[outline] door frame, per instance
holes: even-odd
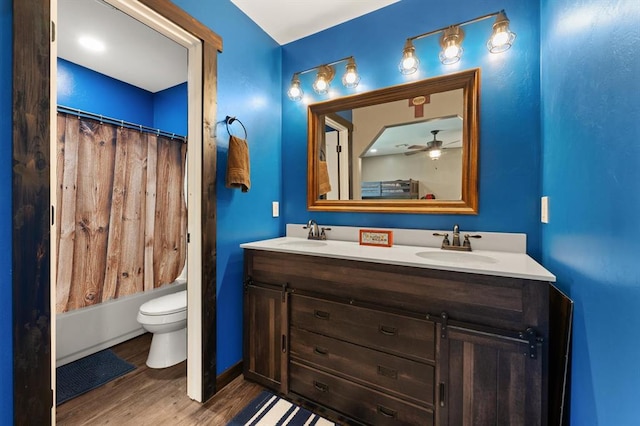
[[[51,120],[54,115],[50,102],[55,100],[55,81],[52,77],[55,49],[51,42],[55,36],[56,0],[23,0],[13,2],[13,135],[12,215],[13,223],[12,252],[13,356],[14,424],[45,424],[55,422],[52,383],[54,350],[52,343],[51,274],[54,207],[51,199],[52,157],[53,134]],[[202,306],[194,316],[201,326],[200,337],[191,340],[199,343],[201,366],[200,383],[190,396],[202,401],[209,399],[216,391],[216,250],[216,201],[215,197],[216,147],[213,130],[216,122],[217,54],[222,51],[222,39],[169,0],[139,0],[140,3],[200,40],[201,69],[200,102],[202,109],[201,119],[193,120],[195,132],[201,136],[201,145],[191,150],[197,160],[189,165],[202,170],[199,188],[200,208],[192,212],[199,227],[188,229],[192,236],[189,251],[196,243],[200,245],[200,288],[188,296]]]

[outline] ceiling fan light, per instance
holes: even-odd
[[[442,153],[441,150],[442,149],[437,148],[435,149],[433,149],[429,150],[429,156],[432,160],[436,160],[440,158]]]
[[[291,84],[287,92],[289,98],[293,101],[297,101],[301,100],[304,93],[301,87],[298,72],[292,76]]]
[[[401,60],[399,64],[399,70],[403,75],[407,75],[415,73],[418,69],[419,61],[415,53],[415,48],[411,40],[407,38],[405,45],[403,49],[403,55]]]
[[[505,11],[501,11],[497,16],[494,24],[492,33],[487,43],[488,50],[492,53],[501,53],[509,49],[512,45],[516,37],[516,34],[509,30],[509,24],[510,22],[506,15]]]
[[[456,63],[459,61],[462,55],[463,51],[461,44],[464,37],[464,31],[458,26],[452,26],[446,29],[445,29],[440,39],[440,44],[442,49],[439,55],[439,58],[442,64],[448,65]]]

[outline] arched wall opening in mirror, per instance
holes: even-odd
[[[478,214],[479,91],[480,69],[473,69],[457,73],[404,84],[309,105],[308,112],[308,210],[315,211],[463,214]]]

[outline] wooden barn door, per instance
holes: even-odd
[[[56,312],[61,313],[155,288],[174,281],[183,269],[186,257],[186,234],[187,220],[184,188],[186,144],[181,141],[63,113],[59,113],[57,127],[57,180],[58,184],[56,221],[58,239]]]

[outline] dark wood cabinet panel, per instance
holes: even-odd
[[[282,324],[286,317],[286,296],[283,301],[283,290],[273,287],[249,284],[245,286],[244,335],[244,353],[243,372],[245,376],[273,389],[281,390],[283,371],[282,365],[286,360],[286,335]]]
[[[455,327],[449,327],[445,337],[441,339],[440,379],[438,395],[439,415],[440,424],[445,425],[476,426],[502,425],[517,426],[546,424],[545,415],[542,398],[542,360],[540,356],[531,357],[528,342],[511,337]]]

